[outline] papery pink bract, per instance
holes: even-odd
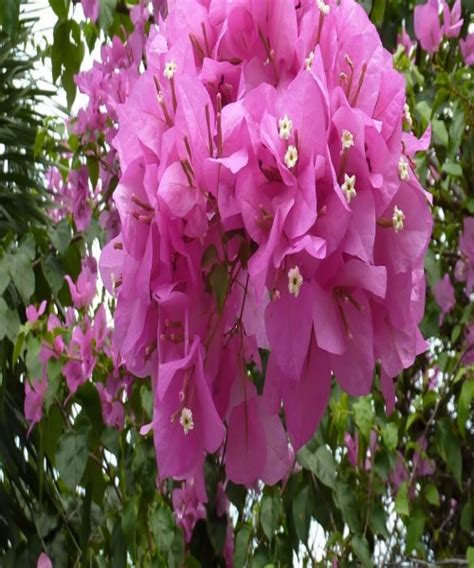
[[[439,0],[428,0],[425,4],[415,6],[414,13],[414,24],[415,34],[421,45],[424,50],[432,54],[437,51],[441,42],[443,35],[443,31],[440,24],[439,13]]]
[[[48,386],[48,382],[46,376],[39,379],[33,379],[31,383],[27,380],[25,383],[25,390],[24,413],[26,418],[30,423],[29,431],[31,431],[32,427],[42,419],[42,409],[44,400]]]
[[[442,0],[443,12],[443,32],[445,36],[449,38],[453,38],[458,37],[463,23],[463,19],[461,17],[461,0],[455,0],[455,1],[451,10],[450,11],[449,6],[446,0]]]
[[[97,261],[92,257],[86,257],[82,263],[82,269],[75,284],[72,279],[68,274],[65,278],[68,284],[73,302],[76,308],[83,308],[88,306],[94,298],[96,293],[97,269]]]
[[[474,66],[474,32],[467,34],[466,39],[461,39],[459,43],[462,56],[466,66]]]
[[[44,313],[46,308],[47,302],[46,300],[43,300],[37,310],[34,304],[27,306],[26,310],[26,314],[27,320],[31,323],[38,321],[38,320]]]
[[[53,568],[53,565],[49,557],[46,553],[42,552],[39,557],[37,563],[37,568]]]
[[[445,274],[443,278],[441,279],[434,285],[433,292],[436,302],[441,310],[440,321],[440,325],[443,320],[445,315],[449,313],[455,305],[456,301],[455,296],[455,291],[448,274]]]
[[[82,5],[84,12],[85,17],[91,19],[94,23],[98,19],[99,13],[99,4],[100,0],[81,0]]]

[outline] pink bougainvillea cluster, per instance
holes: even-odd
[[[39,361],[41,365],[41,376],[29,379],[25,385],[25,416],[32,426],[41,420],[48,389],[48,362],[56,360],[63,362],[62,373],[65,378],[69,393],[73,395],[81,385],[90,380],[101,356],[109,357],[113,365],[113,369],[107,372],[104,380],[95,382],[101,405],[103,421],[106,425],[119,429],[124,427],[124,401],[130,396],[131,378],[114,358],[111,348],[112,329],[108,326],[104,304],[100,304],[91,318],[92,306],[97,294],[97,261],[90,256],[83,259],[81,271],[75,283],[68,275],[66,277],[74,307],[68,308],[63,321],[54,313],[46,313],[46,300],[37,308],[33,305],[27,306],[26,315],[29,326],[43,338],[39,351]]]
[[[154,403],[153,421],[142,432],[153,431],[159,476],[188,480],[183,493],[175,496],[177,503],[195,493],[199,502],[204,500],[203,463],[207,453],[215,453],[225,466],[228,480],[249,485],[260,479],[271,485],[287,475],[296,452],[314,433],[328,402],[332,377],[351,395],[368,394],[378,373],[389,411],[393,405],[393,378],[426,348],[418,326],[423,313],[425,289],[423,259],[431,233],[430,197],[419,184],[414,169],[413,154],[429,146],[429,131],[419,141],[412,133],[403,77],[393,69],[392,60],[362,7],[352,0],[282,0],[266,1],[183,0],[169,3],[169,17],[150,32],[146,50],[146,68],[111,105],[120,125],[113,142],[120,161],[121,178],[114,195],[122,230],[103,250],[100,267],[104,284],[116,298],[114,344],[115,358],[137,376],[152,376]],[[266,372],[263,390],[255,385],[253,368]],[[182,511],[183,526],[190,512]],[[196,505],[193,519],[202,515]],[[269,360],[260,358],[268,350]]]

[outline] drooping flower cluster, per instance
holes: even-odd
[[[147,66],[123,104],[116,107],[120,125],[113,143],[119,155],[122,175],[114,197],[121,221],[121,232],[103,251],[100,266],[104,284],[117,298],[113,344],[116,354],[137,377],[151,375],[154,395],[153,432],[160,478],[201,479],[205,454],[218,452],[230,480],[250,485],[260,478],[270,485],[285,477],[295,453],[313,434],[328,402],[332,375],[351,396],[370,392],[378,360],[388,408],[393,407],[393,378],[426,347],[417,326],[423,314],[425,289],[423,259],[431,232],[429,197],[420,186],[413,168],[413,154],[429,145],[429,133],[420,140],[401,128],[407,115],[403,77],[393,69],[391,55],[383,49],[379,36],[361,6],[354,1],[294,0],[241,0],[237,2],[182,0],[170,3],[170,13],[158,30],[151,29],[146,55]],[[263,393],[254,385],[252,369],[262,370],[261,350],[270,350]],[[284,409],[286,431],[280,416]]]
[[[74,307],[68,307],[63,321],[54,313],[45,314],[47,301],[42,302],[37,309],[33,304],[26,308],[27,320],[35,335],[38,330],[41,341],[39,360],[41,364],[41,377],[30,376],[25,383],[25,415],[30,424],[30,430],[42,417],[44,404],[48,389],[48,361],[61,361],[63,365],[62,370],[69,393],[73,395],[81,385],[90,380],[101,356],[109,357],[115,365],[111,349],[112,329],[107,325],[105,309],[103,303],[97,308],[93,317],[88,316],[97,294],[97,261],[90,256],[83,259],[82,269],[75,283],[70,276],[66,277]],[[130,394],[131,378],[118,364],[114,366],[101,383],[98,379],[95,383],[101,404],[104,423],[119,430],[124,427],[124,400]]]

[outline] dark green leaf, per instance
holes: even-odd
[[[120,518],[115,523],[114,528],[112,534],[111,542],[112,554],[112,560],[111,564],[112,568],[127,568],[127,549],[126,544],[122,530]]]
[[[21,297],[24,304],[28,304],[35,288],[35,277],[31,262],[25,255],[18,252],[12,256],[12,261],[10,267],[10,273],[13,281]]]
[[[219,312],[221,312],[224,305],[225,300],[227,292],[229,281],[229,276],[227,268],[225,264],[216,264],[213,268],[209,276],[209,282],[215,298],[218,308]]]
[[[330,451],[324,446],[320,446],[313,454],[306,445],[298,452],[297,457],[299,463],[305,468],[313,472],[319,480],[327,486],[333,489],[335,488],[336,476],[336,463]]]
[[[57,295],[59,291],[62,287],[64,283],[65,272],[59,259],[53,252],[49,252],[42,260],[42,268],[44,276],[50,287],[53,294]]]
[[[235,539],[234,554],[233,558],[234,568],[243,568],[246,564],[247,558],[247,554],[251,533],[250,527],[243,525],[237,533]]]
[[[398,490],[395,502],[395,511],[400,515],[406,516],[410,514],[409,508],[408,493],[408,482],[403,482],[400,486]]]
[[[86,467],[89,453],[87,443],[88,430],[73,432],[67,432],[60,438],[56,454],[56,466],[61,478],[70,489],[74,490],[81,480]]]
[[[353,552],[364,567],[368,567],[372,566],[372,564],[368,542],[367,542],[366,538],[360,535],[355,535],[352,539],[351,543]]]
[[[18,27],[19,14],[20,10],[20,0],[2,0],[2,25],[3,29],[7,34],[12,35],[15,33]]]
[[[173,516],[170,509],[166,505],[162,505],[152,512],[151,513],[149,519],[151,529],[159,548],[164,551],[168,551],[173,543],[174,535],[174,523]]]

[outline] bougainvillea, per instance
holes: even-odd
[[[250,485],[260,479],[271,485],[285,476],[292,464],[287,435],[295,451],[311,438],[328,403],[332,374],[349,395],[369,394],[378,367],[389,410],[393,405],[392,379],[427,347],[418,329],[424,306],[423,260],[431,232],[430,199],[414,175],[413,156],[429,145],[429,132],[419,141],[409,131],[409,110],[405,98],[405,84],[363,9],[353,1],[258,2],[250,0],[230,4],[189,0],[173,4],[166,20],[150,34],[146,51],[147,67],[133,86],[128,99],[116,108],[120,125],[113,143],[119,155],[122,175],[113,197],[121,219],[121,232],[102,252],[101,273],[107,289],[116,296],[114,347],[116,354],[136,376],[152,376],[154,404],[152,427],[160,477],[201,480],[205,454],[218,452],[230,480]],[[262,369],[262,350],[270,350],[263,390],[252,381],[252,366]],[[286,431],[280,418],[283,405]]]

